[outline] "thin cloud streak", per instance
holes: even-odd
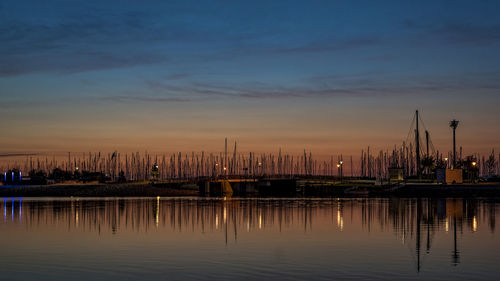
[[[446,43],[457,44],[476,44],[481,46],[498,43],[500,42],[500,25],[484,25],[456,22],[452,22],[436,24],[428,23],[423,23],[410,20],[405,20],[402,25],[408,30],[421,32],[421,37],[428,38],[424,41],[435,40],[442,41]]]
[[[33,156],[40,155],[40,153],[2,153],[4,154],[0,154],[0,158],[19,157],[28,156]]]
[[[458,91],[471,91],[482,90],[495,92],[500,90],[500,83],[493,81],[459,81],[455,82],[447,81],[426,80],[421,78],[415,78],[411,84],[406,81],[395,82],[391,85],[387,85],[368,78],[357,78],[344,80],[338,76],[321,76],[308,79],[311,83],[296,87],[258,83],[233,84],[200,82],[192,82],[181,85],[174,85],[160,81],[150,80],[145,81],[146,85],[156,92],[168,93],[196,99],[224,97],[256,99],[324,98],[389,98],[415,94],[431,96],[437,94],[446,95],[454,94]]]
[[[162,97],[140,96],[133,96],[117,95],[115,96],[107,96],[102,98],[102,100],[117,102],[122,102],[126,103],[131,102],[162,103],[168,103],[189,102],[193,99],[174,97]]]

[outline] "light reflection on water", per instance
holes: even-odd
[[[245,199],[165,198],[67,198],[63,199],[3,198],[2,207],[3,219],[0,224],[0,240],[2,272],[0,279],[13,280],[62,280],[70,277],[77,280],[142,279],[201,279],[205,280],[264,279],[302,280],[321,279],[440,279],[445,280],[468,279],[494,279],[500,271],[496,263],[500,260],[500,241],[495,232],[499,201],[487,199]]]

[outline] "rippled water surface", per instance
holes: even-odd
[[[424,280],[496,280],[500,272],[500,241],[496,227],[496,217],[500,217],[499,201],[491,199],[322,199],[315,200],[265,199],[231,199],[133,198],[92,199],[78,198],[56,199],[4,198],[1,203],[0,242],[0,280],[7,280],[263,280],[329,280],[333,279]]]

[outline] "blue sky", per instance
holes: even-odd
[[[198,148],[211,150],[226,136],[241,140],[256,149],[271,150],[284,146],[297,151],[305,147],[327,153],[344,150],[354,152],[354,145],[373,142],[381,148],[392,145],[405,138],[413,110],[419,108],[435,127],[437,142],[446,145],[448,136],[447,119],[456,118],[465,120],[464,141],[472,151],[486,151],[497,145],[500,132],[496,124],[500,102],[500,2],[496,1],[12,1],[0,0],[0,93],[7,106],[0,114],[2,130],[10,129],[11,134],[0,139],[6,151],[36,150],[147,149],[160,150]]]

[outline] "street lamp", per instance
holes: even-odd
[[[214,170],[214,179],[217,179],[218,177],[218,168],[219,164],[217,163],[215,163]]]
[[[452,161],[453,165],[452,168],[455,169],[456,163],[456,128],[458,127],[459,121],[454,119],[455,120],[450,121],[450,126],[453,130],[453,163]]]
[[[478,173],[479,172],[477,168],[477,164],[479,164],[475,161],[472,161],[471,164],[472,166],[469,172],[469,180],[472,182],[476,182],[477,177],[475,176],[479,176]]]
[[[337,163],[337,168],[339,169],[340,179],[341,183],[343,179],[343,161],[339,161],[338,165]]]

